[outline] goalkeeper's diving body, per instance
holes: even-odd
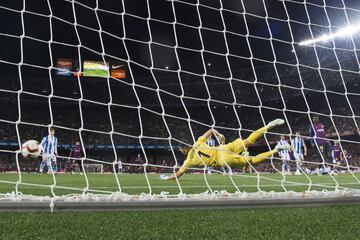
[[[269,158],[274,154],[282,150],[288,150],[290,146],[278,145],[272,150],[255,156],[240,155],[248,147],[252,145],[259,139],[269,130],[277,126],[284,124],[284,119],[277,119],[270,122],[265,126],[251,133],[247,139],[241,139],[239,138],[227,144],[223,145],[225,141],[225,137],[217,131],[213,129],[210,129],[201,136],[198,139],[192,147],[180,147],[179,149],[182,154],[187,157],[183,164],[176,173],[169,176],[163,174],[159,176],[161,180],[169,180],[181,177],[189,168],[202,166],[213,167],[242,167],[251,164],[253,165],[264,161]],[[216,139],[218,139],[220,146],[214,147],[209,147],[205,142],[214,134]]]

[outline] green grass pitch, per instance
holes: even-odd
[[[359,239],[360,233],[360,205],[343,206],[294,208],[221,209],[203,210],[164,210],[142,211],[104,212],[77,212],[41,213],[37,212],[27,213],[0,213],[0,239]],[[47,174],[23,173],[21,181],[31,185],[20,185],[19,189],[23,194],[50,195],[49,185],[53,184],[52,176]],[[138,194],[149,191],[144,174],[118,174],[123,193]],[[90,190],[111,191],[117,191],[117,185],[113,174],[88,174]],[[184,192],[189,193],[200,193],[207,190],[203,174],[189,174],[181,178],[180,182]],[[60,174],[55,176],[57,186],[81,188],[86,186],[85,177],[80,175]],[[175,182],[163,182],[158,179],[158,175],[148,174],[149,180],[154,194],[163,191],[176,194],[180,191]],[[230,192],[236,191],[228,176],[214,174],[207,177],[212,190],[226,190]],[[281,176],[277,174],[263,175],[260,184],[261,189],[268,191],[282,191],[280,184]],[[256,191],[257,180],[254,175],[232,177],[241,191]],[[14,182],[18,180],[18,174],[0,174],[0,193],[4,193],[14,191]],[[347,187],[360,188],[355,178],[347,173],[335,177],[341,187]],[[328,176],[311,176],[312,183],[328,186],[329,191],[335,182]],[[308,179],[303,176],[287,176],[286,180],[290,182],[307,183]],[[289,183],[284,183],[288,190],[304,191],[308,186],[299,186]],[[54,191],[58,195],[77,192],[59,188]],[[325,189],[318,187],[314,186],[313,189]],[[35,186],[31,184],[40,184],[44,186]]]

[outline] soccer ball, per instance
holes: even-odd
[[[34,140],[29,140],[22,144],[21,153],[25,158],[37,158],[41,153],[41,146],[38,141]]]

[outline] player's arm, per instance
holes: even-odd
[[[343,152],[340,152],[340,159],[339,159],[342,163],[344,159],[343,155]]]
[[[333,149],[332,149],[331,153],[333,164],[337,163],[336,162],[335,153]]]
[[[304,141],[303,142],[302,146],[303,145],[304,152],[304,156],[308,155],[307,154],[307,147]]]
[[[214,135],[218,141],[222,144],[225,142],[225,139],[224,135],[223,135],[216,130],[214,129],[210,129],[204,133],[199,139],[204,140],[202,141],[206,142],[208,138],[214,134]]]
[[[315,145],[315,141],[314,136],[315,136],[313,127],[310,125],[309,133],[310,137],[310,143],[313,148]]]
[[[220,133],[215,129],[209,129],[203,136],[206,134],[209,134],[207,138],[208,138],[212,135],[214,135],[216,139],[217,139],[220,144],[224,144],[225,143],[225,139],[224,135]]]
[[[161,180],[173,180],[177,178],[180,178],[192,165],[189,161],[190,160],[185,160],[183,164],[176,173],[172,174],[168,176],[164,174],[161,174],[160,177]]]
[[[213,129],[213,133],[216,138],[220,144],[225,144],[225,136],[217,131],[218,130]]]
[[[73,151],[72,147],[71,149],[68,157],[69,160],[71,158]]]
[[[213,131],[214,130],[210,129],[206,131],[200,138],[203,138],[207,140],[211,135],[212,137]]]
[[[289,141],[291,142],[291,149],[294,153],[295,151],[293,140]]]
[[[160,175],[160,179],[163,180],[173,180],[177,178],[180,178],[186,171],[187,170],[183,171],[178,170],[176,173],[172,174],[169,176],[167,176],[163,174]]]
[[[286,141],[286,146],[290,147],[289,148],[289,150],[287,151],[292,152],[292,144],[290,144],[287,142]]]
[[[46,141],[46,137],[43,137],[41,143],[40,144],[42,153],[43,152],[45,148],[44,147]]]
[[[54,146],[55,144],[54,149],[55,156],[58,156],[57,148],[58,144],[58,140],[56,136],[55,141],[55,142]]]

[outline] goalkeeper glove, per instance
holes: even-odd
[[[247,157],[249,156],[249,153],[246,148],[241,154],[242,156]]]
[[[170,178],[164,174],[162,174],[159,176],[160,180],[167,180]]]

